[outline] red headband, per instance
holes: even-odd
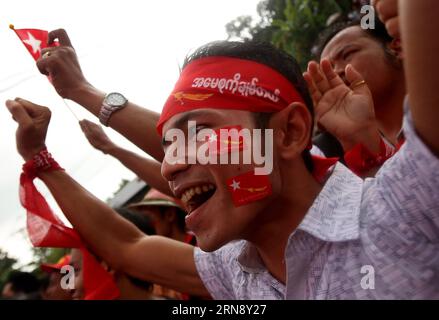
[[[277,112],[294,102],[303,102],[302,98],[293,85],[283,76],[272,68],[256,62],[235,58],[217,56],[198,59],[188,65],[183,71],[164,107],[157,125],[158,132],[161,136],[164,123],[177,114],[197,109],[209,108],[214,109],[225,109],[244,110],[254,112]]]

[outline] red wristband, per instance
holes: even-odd
[[[64,170],[54,159],[51,154],[47,150],[47,148],[45,148],[35,155],[32,159],[27,161],[23,166],[23,173],[32,179],[38,176],[38,173],[45,171],[60,170]]]
[[[372,153],[369,149],[362,144],[358,144],[351,149],[350,151],[346,152],[344,158],[347,165],[353,172],[359,176],[363,176],[372,169],[380,166],[397,152],[398,150],[386,144],[381,138],[380,145],[380,152],[377,154]]]

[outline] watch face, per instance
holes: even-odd
[[[127,100],[122,94],[118,93],[112,93],[108,94],[105,100],[105,101],[108,105],[117,107],[118,106],[124,106],[127,101]]]

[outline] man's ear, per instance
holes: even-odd
[[[399,60],[403,60],[403,49],[401,39],[394,39],[387,45],[389,49]]]
[[[274,114],[270,121],[270,123],[274,129],[274,143],[281,157],[285,159],[294,159],[304,151],[308,146],[313,126],[312,121],[312,117],[306,106],[302,103],[298,102],[294,102],[286,108]]]

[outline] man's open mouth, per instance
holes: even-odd
[[[216,190],[215,185],[211,184],[201,184],[196,186],[188,188],[182,194],[181,199],[188,211],[190,213],[195,210],[206,202],[212,197]]]

